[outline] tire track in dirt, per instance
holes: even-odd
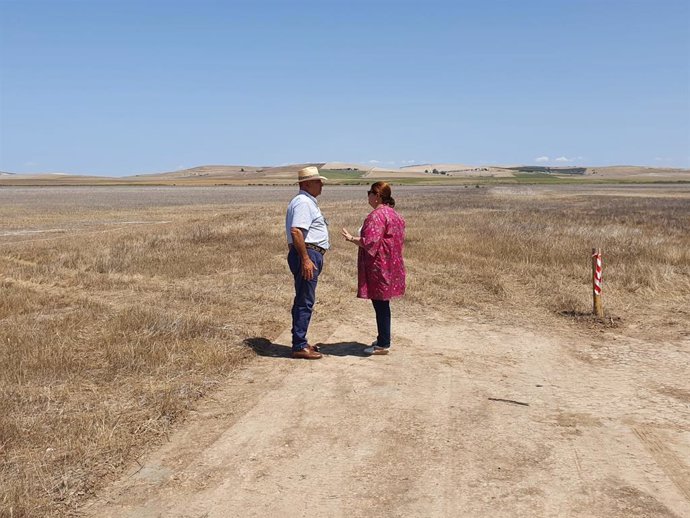
[[[28,290],[62,299],[74,303],[90,302],[109,307],[116,307],[121,306],[129,300],[128,294],[123,292],[109,292],[102,295],[91,292],[88,294],[84,291],[74,287],[62,286],[58,284],[38,282],[10,277],[0,277],[1,282]]]
[[[24,235],[27,233],[57,233],[61,235],[46,237],[37,237],[29,239],[11,240],[13,239],[5,240],[0,239],[0,246],[9,245],[43,242],[78,237],[86,235],[94,235],[115,232],[120,230],[129,229],[135,225],[158,225],[172,223],[174,221],[133,221],[131,222],[126,221],[113,223],[117,225],[125,225],[113,228],[109,228],[94,230],[58,229],[34,230],[6,232],[0,234],[0,238],[10,237]]]
[[[72,281],[76,285],[67,285],[55,282],[40,282],[15,276],[1,275],[0,281],[4,283],[42,294],[64,299],[73,303],[90,302],[103,306],[116,308],[129,306],[133,305],[131,291],[125,287],[99,291],[95,289],[86,290],[80,285],[84,279],[79,278],[86,272],[67,268],[56,268],[61,273],[55,278],[65,281]],[[170,285],[170,280],[149,276],[133,275],[114,272],[109,272],[107,276],[109,282],[136,285],[139,296],[146,292],[151,293],[152,298],[161,289],[161,285]],[[38,263],[10,256],[0,256],[0,261],[6,261],[21,266],[36,268]]]
[[[689,503],[690,501],[690,468],[664,443],[668,442],[656,431],[648,427],[641,427],[634,427],[633,431],[654,458],[657,463],[684,496]]]

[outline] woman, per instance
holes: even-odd
[[[391,322],[390,299],[405,294],[405,271],[402,254],[405,231],[405,220],[394,210],[395,202],[391,195],[390,185],[385,182],[375,182],[368,192],[368,202],[373,209],[366,218],[360,232],[360,237],[354,237],[344,227],[341,233],[345,240],[358,245],[358,297],[372,300],[375,312],[378,331],[377,341],[363,351],[367,354],[387,354],[390,348]]]

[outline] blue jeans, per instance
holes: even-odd
[[[316,251],[308,248],[307,252],[311,260],[316,267],[312,279],[308,281],[302,277],[301,266],[302,261],[298,253],[295,248],[291,246],[287,258],[289,266],[294,278],[295,291],[295,295],[292,308],[292,350],[297,351],[303,349],[308,345],[307,336],[307,332],[310,321],[312,315],[318,278],[323,266],[323,255]]]
[[[390,347],[391,335],[391,320],[390,301],[376,300],[371,300],[376,314],[377,330],[378,330],[377,343],[378,346],[386,348]]]

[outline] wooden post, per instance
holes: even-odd
[[[603,310],[601,297],[602,281],[602,269],[601,252],[599,248],[592,248],[592,265],[593,297],[593,313],[598,317],[603,318],[604,314]]]

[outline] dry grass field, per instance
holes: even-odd
[[[9,187],[0,189],[0,486],[0,517],[69,516],[99,488],[118,477],[126,466],[162,441],[197,403],[254,360],[255,354],[245,341],[253,337],[273,338],[288,327],[292,285],[285,261],[284,210],[295,189],[286,187],[57,187],[51,188]],[[690,332],[690,187],[684,186],[572,186],[394,187],[394,195],[409,227],[405,249],[410,287],[400,309],[423,316],[429,310],[452,319],[469,313],[507,327],[519,321],[520,326],[596,334],[614,326],[619,334],[647,340],[686,340]],[[356,269],[354,250],[337,237],[340,227],[357,228],[368,211],[365,187],[325,187],[320,203],[330,225],[333,244],[319,286],[316,322],[330,322],[353,311]],[[594,245],[603,249],[605,320],[591,318],[590,251]]]

